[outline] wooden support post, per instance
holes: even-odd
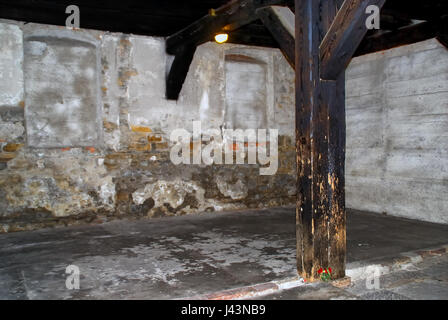
[[[276,40],[282,52],[290,65],[294,68],[295,56],[295,41],[294,37],[295,33],[295,20],[294,13],[288,7],[272,6],[263,8],[257,10],[258,15],[265,26]]]
[[[345,99],[345,68],[337,77],[331,88],[330,94],[327,99],[329,128],[328,141],[328,180],[329,210],[330,214],[328,223],[329,247],[329,264],[332,269],[334,279],[345,277],[346,253],[346,221],[345,198],[345,161],[346,139],[346,122]],[[327,0],[324,4],[323,8],[324,14],[324,31],[328,32],[340,8],[342,7],[344,0]],[[322,81],[330,83],[333,81]]]
[[[319,45],[327,32],[340,4],[340,0],[295,0],[296,48],[295,58],[296,74],[296,139],[298,174],[297,197],[297,265],[299,274],[310,282],[319,278],[318,272],[319,268],[332,268],[334,278],[340,278],[345,276],[346,233],[345,217],[344,178],[345,146],[345,76],[342,72],[335,81],[320,80],[321,62],[319,55]]]
[[[166,81],[166,99],[177,100],[181,91],[183,84],[185,80],[191,63],[193,59],[196,49],[195,45],[191,47],[184,47],[178,51],[178,52],[175,56],[168,75]]]
[[[345,276],[346,254],[346,221],[345,198],[345,161],[346,139],[346,123],[345,100],[345,72],[339,75],[334,88],[328,101],[329,109],[329,135],[328,150],[329,154],[328,158],[329,168],[328,166],[329,197],[330,201],[329,208],[330,213],[328,225],[329,229],[329,264],[332,265],[333,273],[334,278],[342,278]]]

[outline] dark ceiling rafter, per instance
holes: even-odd
[[[437,40],[448,49],[448,35],[446,34],[442,35],[439,35],[437,36]]]
[[[83,28],[165,37],[169,36],[186,27],[206,15],[210,8],[217,8],[229,3],[229,0],[144,0],[128,0],[124,2],[119,0],[0,0],[0,18],[31,22],[59,25],[64,26],[66,17],[65,9],[68,5],[75,4],[81,8],[81,23]],[[406,0],[388,0],[381,13],[381,30],[392,31],[411,25],[412,19],[432,21],[448,13],[448,0],[438,0],[412,1]],[[237,29],[230,34],[229,42],[233,43],[273,47],[280,47],[263,25],[258,20],[250,24]],[[294,11],[294,1],[290,0],[286,4]],[[443,39],[444,35],[439,35],[439,39]],[[370,31],[367,36],[374,35]]]
[[[232,0],[227,4],[217,9],[213,9],[205,16],[176,33],[170,36],[166,40],[166,51],[170,54],[176,54],[177,50],[183,46],[198,45],[211,40],[216,33],[223,31],[229,32],[237,29],[243,26],[253,22],[258,19],[255,11],[260,8],[275,5],[286,5],[289,0]]]
[[[437,25],[437,40],[448,49],[448,14],[446,15],[444,15],[440,20]]]
[[[188,72],[189,68],[194,56],[196,50],[196,46],[192,46],[190,47],[183,47],[181,51],[175,56],[166,79],[166,95],[167,99],[177,100]]]
[[[256,46],[272,48],[278,48],[279,46],[277,41],[272,37],[270,32],[266,30],[266,28],[261,21],[257,20],[252,23],[244,26],[229,33],[229,38],[228,43]]]
[[[366,19],[366,8],[371,5],[378,6],[381,10],[386,0],[346,0],[337,14],[328,32],[320,45],[321,73],[321,78],[328,80],[336,80],[340,74],[341,70],[345,70],[362,40],[367,33],[367,29],[365,25]]]
[[[118,0],[0,0],[0,18],[22,21],[58,25],[64,26],[66,17],[65,8],[69,5],[75,4],[81,8],[81,28],[164,37],[170,36],[205,16],[210,8],[217,8],[229,3],[229,0],[144,0],[130,0],[124,1]],[[388,0],[381,12],[381,30],[392,31],[411,25],[412,19],[423,20],[431,22],[448,14],[448,0],[438,0],[412,1],[406,0]],[[258,20],[250,24],[237,29],[230,34],[229,42],[270,47],[278,47],[272,36]],[[287,5],[294,11],[294,0],[288,0]],[[374,35],[370,31],[367,36]],[[443,35],[438,36],[443,39]]]
[[[175,56],[173,64],[168,72],[166,84],[166,98],[172,100],[177,100],[188,72],[189,66],[192,60],[192,56],[185,54],[185,49],[189,52],[195,51],[197,46],[208,41],[212,40],[215,35],[220,32],[230,32],[255,21],[259,19],[255,10],[268,6],[275,5],[285,5],[289,2],[286,0],[234,0],[217,9],[211,9],[208,14],[185,28],[174,34],[166,39],[166,52]]]
[[[384,32],[364,38],[364,39],[353,56],[359,56],[380,51],[427,40],[437,37],[438,34],[436,25],[425,21],[418,23],[392,31]]]
[[[368,32],[355,54],[357,56],[379,51],[390,49],[396,47],[430,39],[437,37],[437,39],[443,44],[443,34],[447,32],[446,19],[448,15],[448,1],[443,0],[410,1],[404,0],[387,0],[381,12],[381,30]]]
[[[282,52],[290,65],[294,68],[295,62],[295,14],[287,7],[270,6],[258,9],[256,13],[277,42]]]
[[[448,12],[448,5],[439,0],[430,0],[417,6],[409,1],[399,0],[365,0],[360,2],[353,0],[345,0],[342,5],[344,14],[337,14],[334,25],[329,31],[328,36],[322,41],[320,54],[322,59],[321,76],[325,79],[334,80],[340,73],[340,69],[345,69],[353,56],[379,51],[436,37],[444,46],[448,42],[446,28],[443,24],[434,22],[440,21],[440,15]],[[221,31],[230,32],[229,42],[280,48],[290,65],[294,67],[294,36],[284,24],[286,19],[273,9],[276,5],[287,6],[294,10],[294,6],[291,1],[259,0],[233,0],[218,9],[212,11],[207,15],[166,39],[166,52],[176,56],[175,60],[182,65],[186,65],[190,59],[189,55],[183,57],[184,47],[194,47],[211,40],[215,34]],[[366,16],[366,7],[371,4],[376,5],[383,9],[381,13],[381,31],[369,31],[363,28]],[[167,99],[177,99],[188,71],[178,75],[182,78],[172,81],[178,72],[175,67],[169,71],[167,82]],[[429,19],[428,23],[415,25],[415,19]],[[266,28],[272,36],[260,36]],[[258,22],[262,22],[263,28]],[[180,63],[182,59],[186,61]]]
[[[130,0],[124,1],[118,0],[0,0],[0,18],[65,26],[66,15],[65,8],[69,5],[78,5],[81,12],[81,27],[91,29],[165,37],[174,33],[206,14],[209,8],[218,7],[225,4],[228,0],[151,0]]]

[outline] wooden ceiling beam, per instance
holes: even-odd
[[[294,68],[295,62],[295,15],[288,7],[273,6],[262,8],[257,10],[257,14],[265,26],[270,32],[278,44],[281,50],[291,67]]]
[[[239,44],[244,45],[257,46],[271,48],[278,48],[279,46],[276,40],[272,36],[265,26],[261,24],[251,23],[253,24],[249,24],[229,33],[229,38],[228,43]]]
[[[357,50],[354,56],[359,56],[380,51],[391,49],[399,46],[411,44],[437,37],[437,28],[433,23],[426,22],[416,24],[393,31],[379,33],[379,34],[364,38]]]
[[[367,19],[366,8],[370,5],[376,5],[381,9],[386,0],[346,0],[343,4],[322,42],[320,46],[321,72],[322,79],[329,80],[336,80],[341,73],[345,70],[359,45],[366,34],[368,30],[365,24]]]
[[[448,35],[446,34],[442,35],[438,35],[437,37],[437,40],[448,49]]]
[[[92,29],[106,31],[128,33],[157,36],[166,36],[176,30],[176,25],[180,26],[188,24],[191,20],[187,17],[177,16],[165,16],[152,12],[119,12],[115,10],[107,9],[104,10],[80,7],[81,13],[81,27],[87,29]],[[65,26],[65,22],[68,15],[65,12],[66,7],[59,5],[36,6],[36,7],[19,4],[7,5],[0,1],[0,18],[21,21],[36,23],[49,24],[61,26]],[[147,21],[151,21],[150,25]]]
[[[445,15],[440,21],[437,26],[437,40],[448,49],[448,15]]]
[[[384,14],[384,12],[381,12],[380,27],[383,30],[395,30],[402,27],[412,24],[412,20],[410,19],[405,19],[392,15]]]
[[[166,79],[166,99],[177,100],[186,77],[197,46],[212,39],[216,33],[234,30],[257,20],[256,10],[262,7],[279,4],[285,4],[286,0],[234,0],[215,10],[210,10],[209,14],[200,19],[187,27],[166,39],[166,53],[176,56]]]
[[[382,11],[383,14],[393,15],[395,17],[399,17],[408,19],[421,20],[431,20],[438,19],[444,15],[448,14],[448,1],[444,0],[430,0],[420,1],[398,0],[390,0],[386,2]]]
[[[0,0],[0,18],[29,22],[49,24],[64,26],[67,15],[64,11],[68,5],[76,4],[80,8],[81,16],[81,27],[89,29],[166,37],[189,25],[193,21],[199,19],[206,14],[211,7],[218,7],[224,4],[229,0],[169,0],[163,1],[149,0],[145,1],[135,0],[122,1],[118,0],[101,0],[97,1],[85,0]]]
[[[258,19],[255,12],[259,8],[272,5],[278,5],[285,4],[286,0],[234,0],[229,3],[215,10],[210,10],[209,14],[198,20],[182,30],[170,36],[166,40],[166,50],[168,54],[176,54],[177,51],[182,50],[182,46],[197,46],[212,39],[215,34],[222,31],[229,31],[234,30],[243,25],[248,24]]]
[[[181,51],[175,56],[166,80],[166,98],[170,100],[178,100],[180,92],[187,75],[189,68],[194,56],[196,49],[196,45],[191,47],[183,47],[183,50]]]

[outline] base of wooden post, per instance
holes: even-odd
[[[347,276],[343,277],[345,278],[338,279],[331,282],[332,285],[339,288],[346,288],[350,286],[351,284],[351,278]]]

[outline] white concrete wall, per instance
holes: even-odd
[[[97,47],[99,43],[98,39],[84,35],[79,35],[67,30],[46,30],[38,29],[33,31],[29,30],[25,35],[24,58],[24,65],[26,96],[26,105],[31,106],[25,109],[25,117],[27,125],[27,142],[30,147],[60,147],[83,146],[96,146],[101,143],[100,90],[100,61]]]
[[[0,42],[1,46],[0,51],[0,105],[5,106],[12,106],[19,105],[23,100],[24,91],[23,86],[23,71],[22,67],[23,63],[23,37],[21,29],[18,26],[10,24],[5,24],[0,27]]]
[[[346,164],[347,186],[347,207],[440,223],[448,223],[448,51],[434,39],[423,42],[353,59],[347,71],[346,93],[347,97],[347,160]]]

